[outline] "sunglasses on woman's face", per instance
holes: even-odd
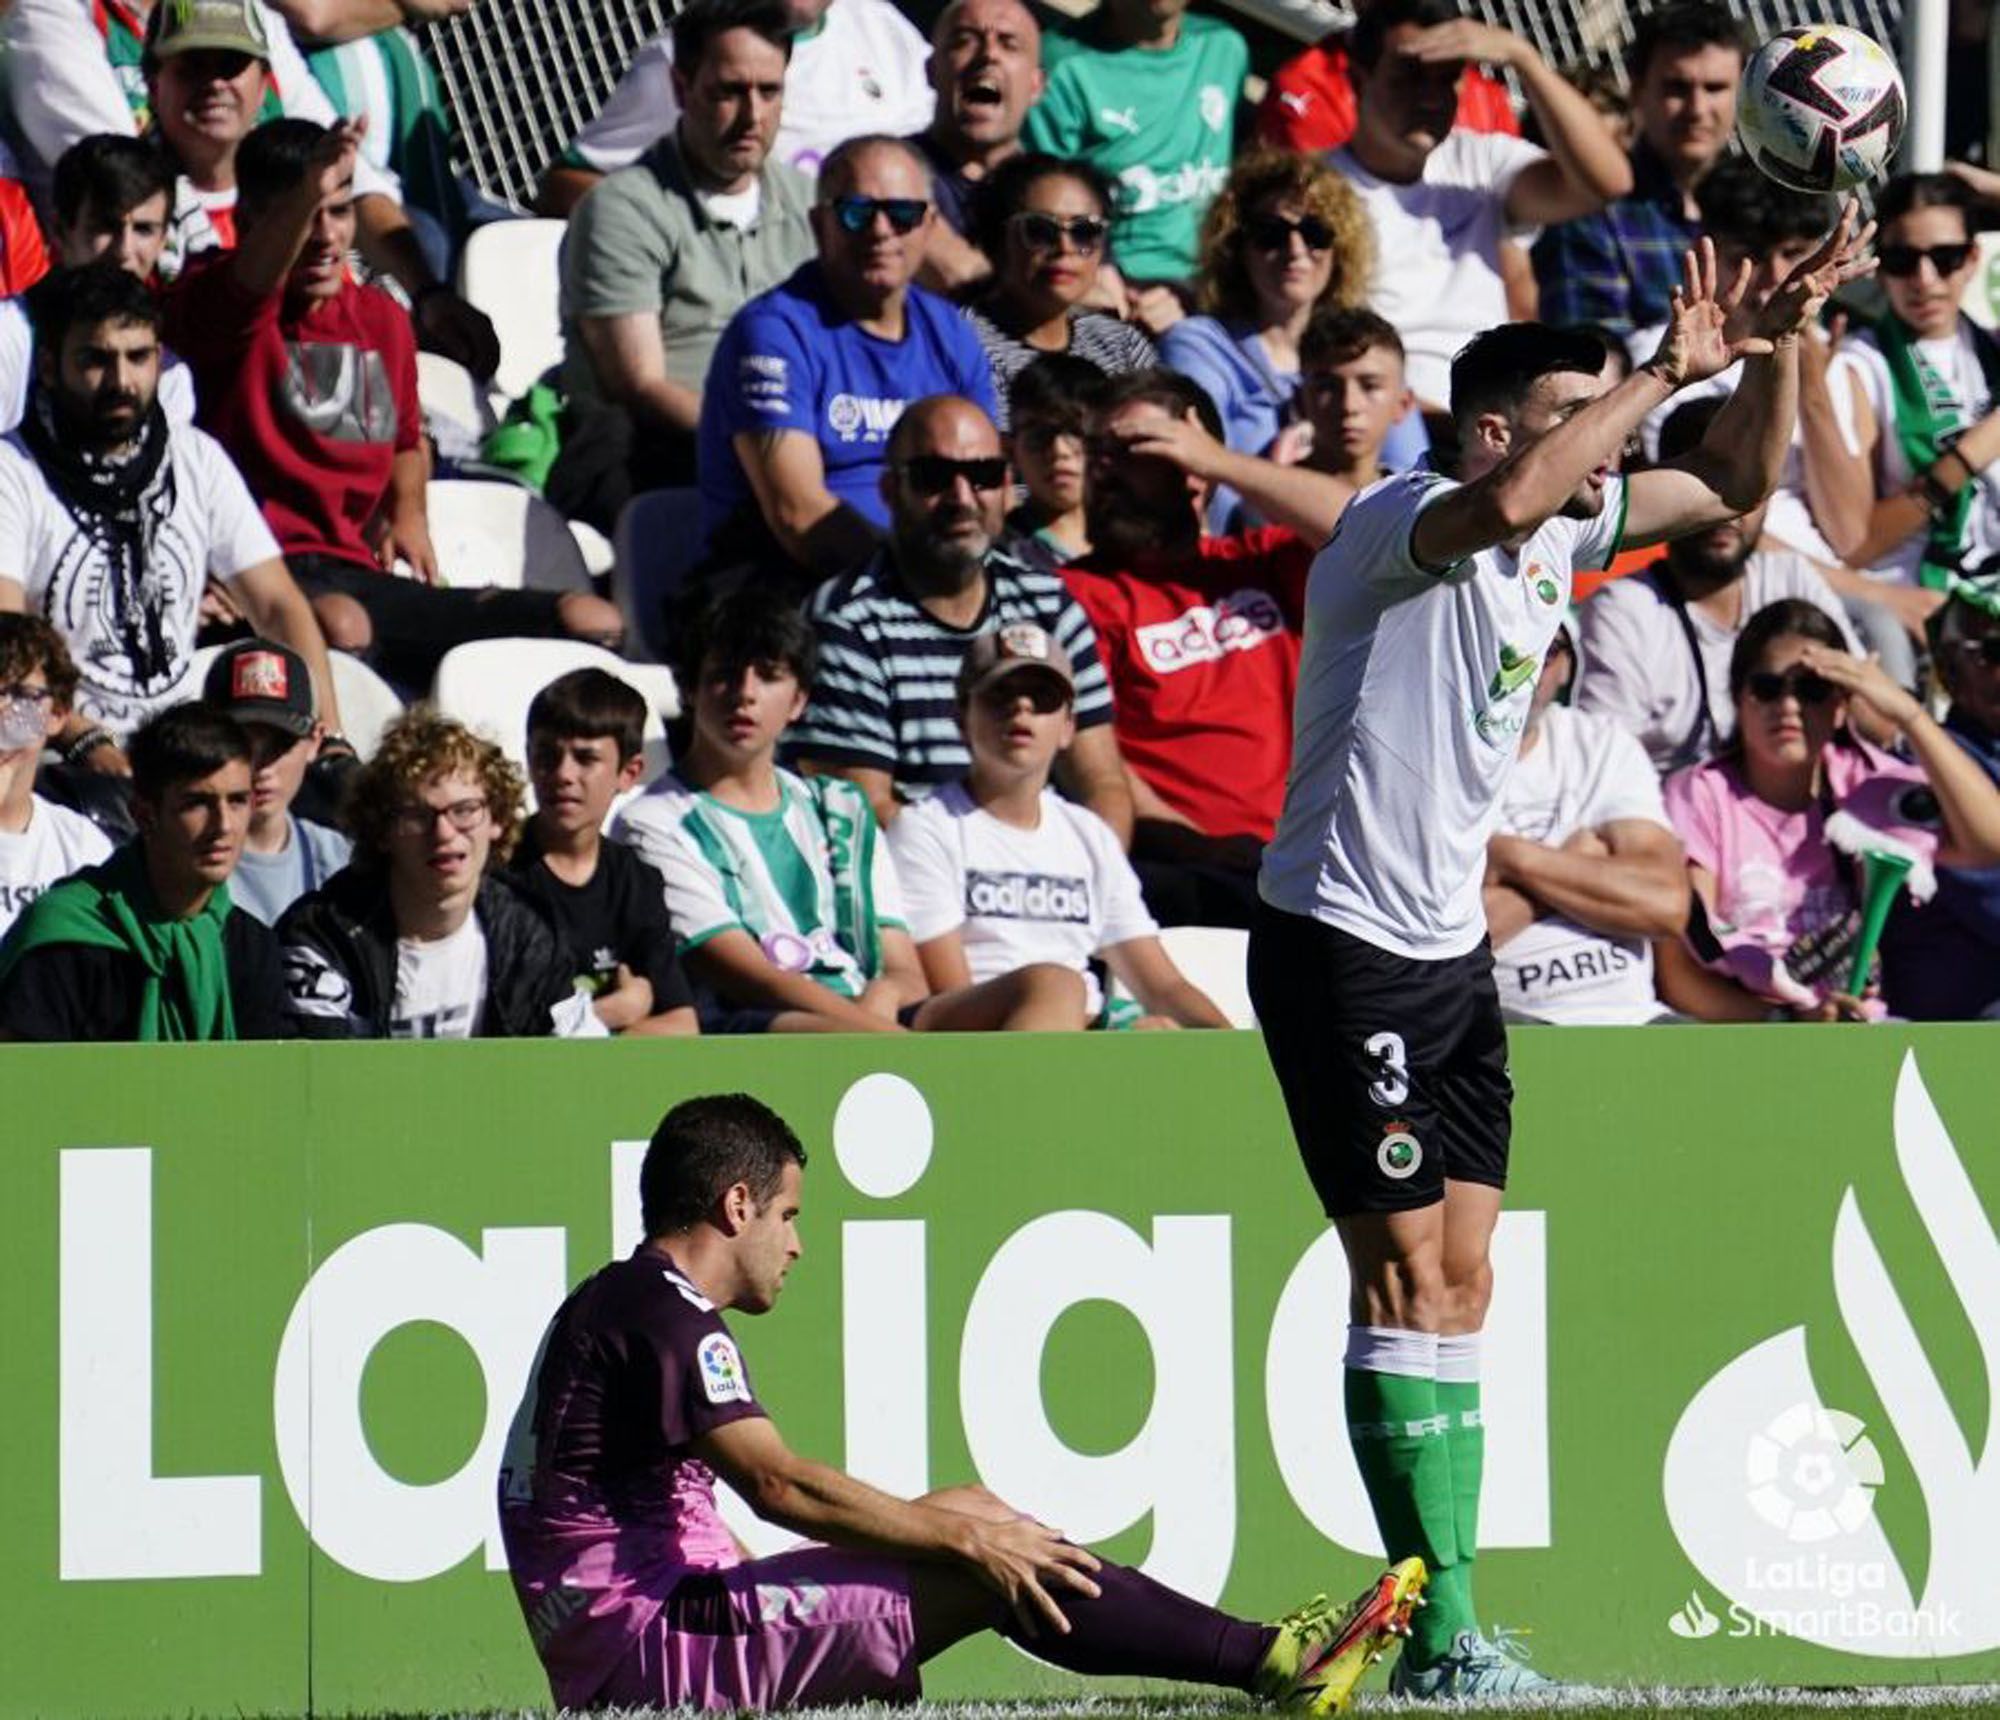
[[[1066,238],[1072,249],[1083,254],[1093,254],[1101,248],[1108,231],[1108,224],[1103,218],[1080,216],[1061,218],[1043,213],[1023,211],[1015,214],[1011,219],[1025,246],[1039,252],[1054,252]]]
[[[847,233],[859,236],[871,230],[877,212],[885,216],[892,230],[899,235],[908,235],[921,224],[930,206],[926,200],[913,198],[879,198],[851,195],[834,199],[832,207],[839,224]]]
[[[1258,249],[1268,251],[1288,250],[1292,236],[1296,234],[1311,252],[1322,252],[1332,247],[1333,235],[1327,224],[1315,216],[1309,215],[1295,220],[1274,214],[1252,216],[1245,224],[1245,232],[1251,244]]]
[[[1892,245],[1880,247],[1877,253],[1880,272],[1886,276],[1902,279],[1916,275],[1923,260],[1928,257],[1939,277],[1947,276],[1962,268],[1972,253],[1972,246],[1967,243],[1928,246]]]
[[[1782,674],[1772,671],[1756,671],[1747,678],[1746,688],[1752,698],[1763,704],[1776,704],[1788,695],[1795,697],[1802,707],[1815,707],[1826,702],[1836,690],[1832,682],[1811,670],[1800,670]]]

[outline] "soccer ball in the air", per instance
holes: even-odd
[[[1761,46],[1744,69],[1738,103],[1737,132],[1751,161],[1766,174],[1791,188],[1809,192],[1842,191],[1866,182],[1883,172],[1900,143],[1906,116],[1905,86],[1895,59],[1865,33],[1846,27],[1817,25],[1781,30]]]

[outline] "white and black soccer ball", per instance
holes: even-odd
[[[1900,144],[1907,112],[1904,81],[1894,57],[1863,32],[1834,24],[1789,28],[1770,37],[1749,60],[1742,77],[1737,110],[1737,133],[1753,165],[1780,183],[1805,192],[1844,191],[1882,175]]]

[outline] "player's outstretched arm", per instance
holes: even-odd
[[[1063,1634],[1070,1629],[1056,1598],[1062,1589],[1094,1597],[1099,1591],[1089,1574],[1100,1562],[1086,1550],[1063,1539],[1059,1532],[1025,1517],[1009,1521],[990,1520],[901,1499],[790,1450],[770,1420],[749,1417],[723,1426],[693,1442],[696,1454],[734,1487],[763,1518],[815,1540],[918,1560],[961,1564],[1002,1597],[1029,1636],[1048,1628]]]
[[[1661,356],[1678,347],[1694,366],[1684,381],[1715,374],[1739,358],[1745,360],[1741,382],[1698,446],[1678,460],[1633,476],[1629,483],[1624,544],[1629,547],[1678,537],[1739,516],[1758,506],[1778,483],[1793,438],[1799,401],[1798,347],[1804,331],[1837,286],[1871,272],[1875,263],[1864,253],[1875,228],[1862,224],[1858,204],[1850,200],[1832,232],[1813,254],[1801,261],[1762,307],[1747,303],[1748,259],[1728,287],[1717,286],[1713,248],[1706,238],[1686,257],[1686,286],[1676,294],[1675,314],[1662,341]]]

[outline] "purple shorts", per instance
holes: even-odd
[[[769,1710],[870,1700],[913,1702],[921,1693],[907,1568],[893,1560],[818,1546],[807,1546],[721,1571],[691,1574],[675,1585],[664,1606],[597,1695],[597,1705]]]

